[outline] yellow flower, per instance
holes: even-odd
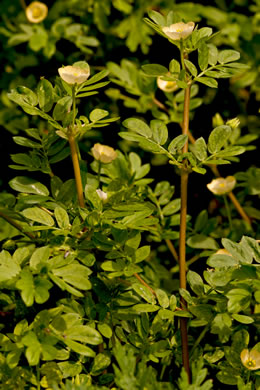
[[[48,7],[43,3],[38,1],[34,1],[25,9],[26,16],[29,22],[34,23],[39,23],[45,19],[48,13]]]
[[[233,130],[237,128],[240,124],[240,120],[236,117],[237,118],[234,118],[230,120],[229,120],[225,123],[230,126]]]
[[[260,369],[260,351],[259,353],[256,349],[252,349],[250,352],[248,349],[243,349],[240,355],[241,360],[243,365],[249,370],[256,370]]]
[[[236,180],[234,176],[229,176],[225,178],[218,178],[211,181],[211,183],[207,184],[207,188],[213,193],[217,195],[223,195],[231,191],[232,191],[236,184]]]
[[[95,159],[103,163],[109,163],[113,161],[117,156],[117,152],[111,147],[97,143],[97,144],[94,145],[91,150]]]
[[[181,22],[170,25],[169,27],[166,26],[162,28],[162,30],[170,39],[175,40],[185,39],[191,34],[193,30],[195,25],[194,22],[182,23],[184,22]]]
[[[99,197],[102,201],[104,203],[106,203],[108,198],[108,197],[107,193],[101,190],[102,189],[97,189],[96,191]]]
[[[66,67],[59,68],[58,71],[60,76],[63,80],[69,84],[81,84],[87,80],[90,74],[90,69],[88,68],[84,69],[74,66],[64,66]]]
[[[169,81],[163,80],[163,76],[159,76],[157,79],[157,84],[158,88],[166,92],[171,92],[175,91],[178,87],[176,82],[174,81]]]

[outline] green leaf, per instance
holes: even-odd
[[[214,255],[210,256],[207,262],[208,265],[215,268],[231,267],[237,265],[238,263],[239,262],[232,257],[228,255],[222,254],[212,254]]]
[[[222,125],[217,127],[210,133],[210,135],[208,141],[208,149],[211,154],[214,154],[220,151],[220,149],[224,146],[231,135],[232,131],[230,127],[231,126]]]
[[[87,325],[80,325],[76,326],[69,326],[63,333],[63,335],[65,335],[66,340],[71,340],[89,344],[93,345],[97,345],[102,343],[102,337],[98,331],[92,327],[91,327]]]
[[[170,61],[169,68],[170,72],[173,73],[180,73],[181,67],[180,68],[180,64],[177,60],[173,59]]]
[[[84,87],[86,86],[97,82],[104,78],[110,73],[109,70],[103,70],[93,76],[88,80],[84,83]]]
[[[38,207],[31,207],[33,208],[28,208],[23,210],[21,213],[24,217],[33,221],[43,224],[43,225],[52,226],[54,225],[54,221],[52,217],[45,211],[41,209]]]
[[[211,249],[215,250],[219,249],[219,247],[216,241],[212,237],[208,237],[202,234],[197,234],[193,236],[188,238],[187,243],[191,248],[206,249]]]
[[[258,242],[252,238],[251,237],[243,236],[241,242],[241,244],[244,249],[247,253],[251,253],[251,255],[259,264],[260,262],[260,247]]]
[[[16,137],[13,137],[14,142],[19,145],[32,148],[42,148],[42,145],[27,138],[19,136],[14,136]]]
[[[218,50],[216,46],[212,44],[208,44],[209,54],[208,59],[209,65],[213,66],[216,65],[218,58]]]
[[[66,340],[65,338],[64,342],[71,350],[81,355],[88,357],[95,357],[96,353],[90,348],[80,343],[76,342],[72,340]]]
[[[49,192],[46,186],[42,184],[34,179],[22,176],[18,176],[13,179],[9,182],[10,187],[15,191],[27,193],[40,195],[47,196],[49,195]]]
[[[68,96],[66,96],[57,101],[53,111],[53,118],[56,120],[63,120],[66,115],[70,112],[72,104],[72,97]]]
[[[9,281],[16,277],[20,273],[21,269],[19,264],[15,257],[12,258],[8,251],[2,250],[0,253],[0,283]]]
[[[207,68],[208,64],[209,50],[207,44],[203,41],[201,42],[200,43],[198,49],[198,61],[200,69],[203,71]]]
[[[226,297],[228,298],[228,302],[227,306],[230,313],[237,313],[241,311],[246,310],[250,305],[251,297],[251,293],[245,289],[240,288],[236,288],[231,290],[226,293]]]
[[[153,141],[148,139],[142,139],[139,144],[142,148],[153,153],[162,153],[163,150],[160,147],[160,146]]]
[[[208,221],[208,214],[207,210],[202,210],[197,217],[195,223],[194,227],[195,231],[200,232],[198,231],[202,231],[206,228]]]
[[[162,14],[158,12],[153,10],[149,10],[148,13],[149,17],[157,24],[160,26],[165,26],[166,23],[165,18]]]
[[[110,365],[111,361],[110,357],[107,354],[103,353],[99,353],[99,354],[95,356],[92,368],[91,369],[91,374],[94,375],[98,375],[100,374]]]
[[[43,48],[47,45],[48,39],[48,34],[44,28],[38,25],[37,24],[36,30],[33,35],[32,34],[29,40],[29,46],[32,50],[36,52]]]
[[[131,312],[141,313],[150,312],[154,312],[158,310],[159,310],[160,307],[156,305],[144,304],[137,304],[131,307]]]
[[[26,346],[27,346],[25,354],[26,357],[30,366],[34,366],[38,364],[40,359],[41,349],[41,345],[37,338],[36,334],[32,331],[29,331],[21,340],[22,343]]]
[[[174,214],[180,210],[181,205],[181,201],[178,197],[178,199],[175,199],[168,203],[162,210],[162,212],[164,216],[168,216]]]
[[[38,100],[37,96],[33,91],[26,87],[22,86],[18,86],[15,90],[11,90],[11,91],[8,95],[7,93],[8,98],[16,103],[21,106],[35,106],[38,104]]]
[[[160,289],[157,289],[155,290],[158,301],[161,307],[163,307],[165,310],[168,306],[169,307],[170,302],[167,294],[164,290]]]
[[[84,290],[88,290],[91,289],[91,284],[88,278],[88,277],[92,272],[90,269],[85,266],[78,264],[70,264],[65,266],[58,268],[52,270],[53,274],[61,278],[67,283],[78,289]]]
[[[254,319],[252,317],[244,315],[236,314],[232,314],[233,319],[234,319],[239,322],[245,324],[249,324],[254,322]]]
[[[216,154],[216,157],[225,158],[242,154],[243,153],[246,151],[246,148],[241,146],[230,146],[232,147],[228,147],[221,151]]]
[[[231,62],[236,61],[240,58],[240,53],[236,51],[232,50],[224,50],[220,52],[219,51],[218,58],[218,62],[222,64]]]
[[[169,143],[168,149],[170,153],[175,154],[178,150],[182,149],[186,142],[187,142],[189,136],[182,134],[173,139],[170,144]]]
[[[146,301],[149,303],[154,304],[156,303],[155,297],[154,296],[150,289],[142,284],[138,283],[133,283],[132,286],[133,290]]]
[[[30,267],[33,271],[40,272],[43,266],[45,266],[50,255],[50,250],[49,246],[42,246],[44,247],[37,248],[33,253],[30,259]]]
[[[104,323],[98,323],[97,326],[98,330],[103,336],[107,338],[111,338],[113,334],[111,327],[108,324]]]
[[[198,160],[200,161],[204,161],[207,157],[207,148],[206,143],[203,137],[201,137],[197,139],[194,145],[193,152]]]
[[[70,225],[69,217],[65,209],[59,206],[57,206],[54,210],[54,214],[59,227],[62,229],[67,229],[71,226]]]
[[[148,64],[141,66],[141,67],[145,74],[150,75],[148,76],[156,77],[160,76],[165,75],[168,73],[168,69],[165,67],[159,64]]]
[[[50,111],[53,105],[54,99],[54,93],[52,85],[48,80],[43,79],[38,83],[37,88],[37,94],[40,108],[45,112],[46,112]]]
[[[153,134],[152,135],[155,142],[161,145],[164,145],[166,142],[168,138],[168,132],[167,127],[164,122],[154,119],[156,120],[152,120],[150,124],[151,128]]]
[[[185,59],[184,58],[184,62],[187,69],[188,69],[192,76],[196,77],[198,73],[197,70],[196,66],[190,61]]]
[[[20,291],[21,289],[21,296],[26,306],[32,306],[34,301],[34,285],[33,276],[29,269],[23,269],[20,275],[20,279],[17,281],[16,286]]]
[[[146,259],[150,254],[150,246],[146,245],[139,248],[135,251],[135,263],[138,263]]]
[[[204,293],[204,286],[203,281],[199,274],[193,271],[189,270],[187,274],[187,280],[193,292],[199,296],[202,296]]]
[[[92,122],[95,122],[100,120],[109,115],[109,112],[105,110],[99,109],[95,109],[90,113],[89,117]]]
[[[124,126],[132,131],[141,135],[147,138],[153,137],[152,136],[152,132],[149,126],[143,121],[139,119],[135,118],[128,118],[130,119],[126,119],[123,123]]]
[[[203,175],[207,172],[206,169],[201,167],[195,166],[196,167],[192,167],[192,170],[200,174],[204,174]]]
[[[208,77],[199,77],[195,79],[195,80],[212,88],[216,88],[218,87],[218,83],[215,79]]]
[[[242,243],[236,243],[226,238],[223,238],[221,242],[225,249],[227,249],[235,259],[239,261],[239,263],[244,264],[250,264],[253,262],[253,258],[251,250],[247,246]]]

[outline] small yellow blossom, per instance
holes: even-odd
[[[162,28],[162,30],[170,39],[175,40],[185,39],[191,34],[193,30],[195,25],[194,22],[182,23],[184,22],[181,22],[170,25],[169,27],[166,26]]]
[[[175,91],[178,87],[176,82],[174,81],[169,81],[163,80],[163,76],[159,76],[157,79],[157,84],[158,88],[166,92],[171,92]]]
[[[74,66],[64,66],[66,67],[59,68],[58,71],[60,76],[63,80],[69,84],[81,84],[87,80],[90,74],[90,72],[89,68],[84,69]]]
[[[43,21],[46,17],[48,13],[48,8],[44,3],[37,1],[33,1],[33,2],[29,4],[25,11],[28,21],[32,23],[39,23]]]
[[[97,189],[96,191],[99,197],[102,201],[104,203],[106,203],[108,199],[108,197],[107,193],[101,190],[102,189]]]
[[[233,130],[237,128],[240,124],[240,120],[236,117],[236,118],[231,119],[226,122],[227,125],[230,126]]]
[[[103,163],[109,163],[113,161],[117,156],[117,152],[111,147],[97,143],[97,144],[94,145],[91,150],[95,159]]]
[[[213,193],[217,195],[223,195],[231,191],[232,191],[236,184],[236,180],[234,176],[229,176],[225,178],[218,178],[211,181],[211,183],[207,184],[207,188]]]
[[[259,353],[256,349],[252,349],[250,352],[248,349],[243,349],[240,355],[241,360],[243,365],[249,370],[256,370],[260,369],[260,351]]]

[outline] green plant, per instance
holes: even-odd
[[[172,11],[165,16],[152,10],[145,22],[178,49],[181,58],[173,57],[168,68],[160,64],[145,63],[142,67],[124,59],[120,67],[110,61],[108,65],[113,81],[140,99],[136,101],[128,96],[115,95],[140,114],[150,111],[154,117],[149,122],[138,117],[123,118],[124,129],[120,131],[122,151],[91,141],[92,130],[102,128],[120,119],[106,110],[89,102],[89,112],[81,116],[82,105],[79,99],[87,97],[92,102],[99,88],[107,87],[108,81],[103,80],[110,73],[105,69],[93,73],[86,61],[75,61],[72,66],[59,68],[60,77],[51,82],[43,77],[34,89],[19,85],[10,91],[8,98],[30,115],[34,127],[27,126],[25,134],[13,137],[15,143],[29,151],[12,155],[12,169],[31,172],[31,176],[17,176],[10,181],[11,192],[4,191],[0,195],[3,249],[0,255],[1,315],[5,321],[1,326],[0,377],[3,389],[109,389],[210,389],[214,386],[237,385],[237,389],[259,387],[258,363],[251,367],[249,350],[259,352],[257,341],[259,330],[259,271],[260,253],[253,222],[247,215],[252,203],[244,208],[242,200],[248,195],[259,196],[259,190],[253,179],[259,174],[256,168],[234,175],[242,189],[237,198],[229,189],[216,193],[221,207],[218,217],[211,216],[205,208],[194,218],[188,212],[189,199],[188,180],[191,175],[204,175],[210,167],[218,177],[217,165],[230,164],[249,148],[248,143],[255,140],[255,136],[244,139],[240,136],[238,119],[224,122],[220,116],[214,117],[215,124],[208,136],[195,139],[197,132],[191,131],[189,122],[196,108],[203,104],[203,98],[197,97],[200,84],[217,89],[217,79],[239,76],[249,67],[237,62],[240,54],[234,50],[220,50],[209,40],[215,37],[211,28],[194,28],[194,22],[179,24],[180,19]],[[161,164],[170,164],[166,180],[153,180],[151,163],[146,162],[146,152],[151,152]],[[179,92],[165,92],[166,102],[160,102],[156,96],[157,89],[155,80],[158,76],[165,82],[176,83]],[[69,156],[72,162],[74,178],[55,174],[57,164],[61,162],[70,169]],[[132,6],[131,1],[113,2],[127,15]],[[183,133],[172,136],[167,124],[180,123]],[[180,198],[174,194],[180,177]],[[208,269],[197,263],[205,258]],[[113,96],[113,90],[107,89],[107,96]],[[169,251],[175,260],[169,260]],[[219,249],[221,243],[226,250]]]

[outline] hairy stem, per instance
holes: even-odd
[[[180,224],[180,231],[179,254],[179,270],[180,288],[186,289],[186,225],[187,209],[188,187],[188,172],[184,166],[181,170],[181,201]],[[191,377],[189,361],[188,340],[187,326],[187,322],[186,318],[180,318],[180,325],[182,345],[182,359],[184,368],[187,373],[190,381]],[[190,94],[190,85],[185,89],[184,104],[183,121],[182,130],[182,134],[188,135],[189,125],[189,116]],[[188,141],[183,148],[183,153],[186,153],[188,150]],[[181,297],[181,302],[183,307],[185,308],[186,304],[185,300]]]

